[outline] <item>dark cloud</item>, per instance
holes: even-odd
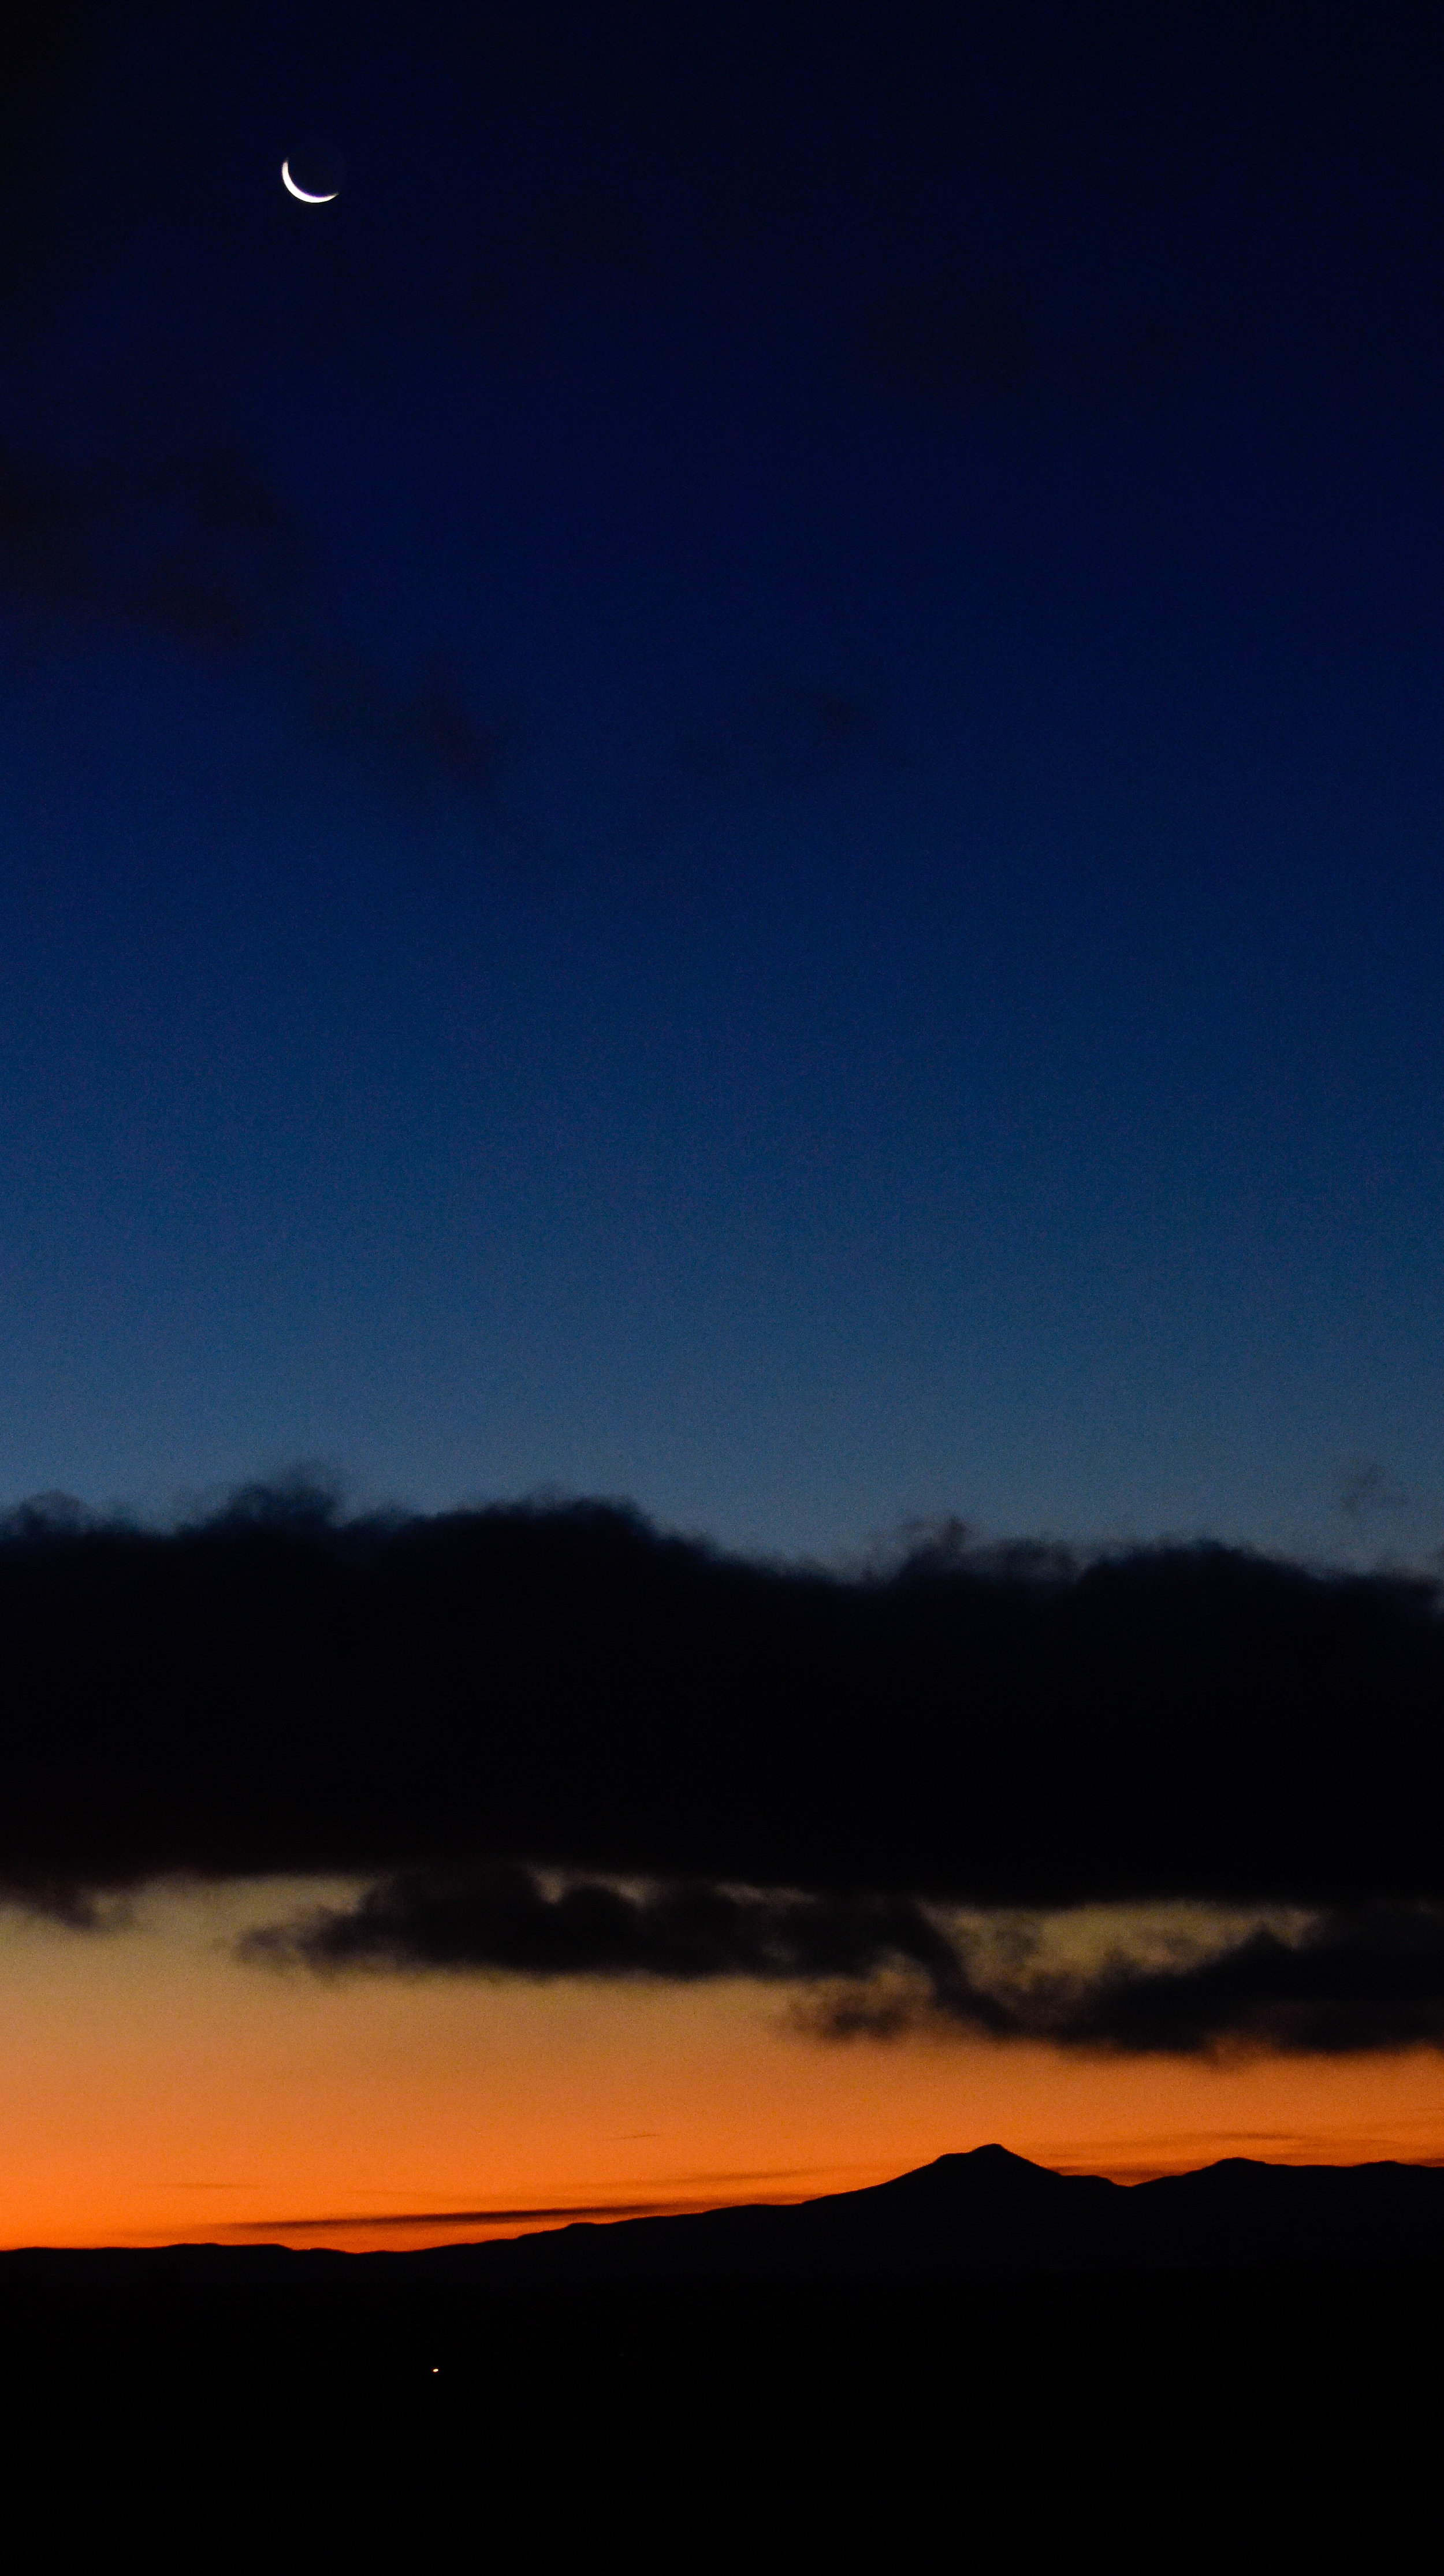
[[[799,2018],[822,2036],[891,2038],[912,2029],[948,2027],[997,2040],[1027,2040],[1075,2050],[1131,2055],[1356,2054],[1422,2046],[1444,2048],[1444,1914],[1435,1906],[1380,1905],[1328,1910],[1282,1930],[1266,1924],[1159,1964],[1126,1955],[1126,1924],[1107,1958],[1091,1968],[1064,1970],[1039,1964],[1036,1948],[1026,1937],[1000,1975],[963,1936],[948,1974],[830,1993],[803,2006]]]
[[[748,1562],[654,1530],[626,1508],[584,1503],[352,1521],[304,1487],[254,1490],[208,1520],[163,1533],[78,1522],[52,1503],[13,1516],[0,1542],[0,1634],[5,1640],[0,1882],[20,1899],[62,1908],[169,1873],[331,1872],[385,1884],[355,1936],[383,1950],[412,1891],[436,1943],[463,1936],[467,1896],[446,1894],[448,1874],[498,1862],[592,1877],[841,1897],[840,1916],[664,1899],[588,1913],[620,1955],[689,1940],[739,1962],[794,1948],[820,1975],[829,1939],[882,1949],[912,1917],[870,1913],[872,1899],[1028,1909],[1179,1898],[1322,1909],[1444,1899],[1437,1819],[1444,1766],[1444,1633],[1436,1588],[1420,1579],[1318,1572],[1217,1546],[1161,1547],[1076,1563],[1059,1550],[989,1550],[926,1538],[894,1567],[850,1577]],[[484,1909],[518,1941],[581,1939],[583,1908],[547,1917],[505,1877],[483,1883]]]
[[[1444,2046],[1444,1912],[1432,1905],[1378,1904],[1229,1929],[1202,1917],[1159,1952],[1155,1928],[1120,1915],[1101,1955],[1080,1965],[1058,1962],[1056,1923],[970,1923],[912,1899],[737,1890],[697,1883],[638,1888],[562,1876],[550,1883],[515,1863],[466,1871],[397,1873],[369,1888],[350,1906],[327,1905],[245,1936],[239,1946],[247,1960],[330,1972],[487,1973],[535,1979],[584,1976],[687,1984],[724,1978],[813,1990],[797,2009],[801,2025],[828,2039],[889,2038],[920,2028],[1120,2054],[1288,2053],[1341,2055],[1419,2045]]]
[[[0,445],[0,597],[25,610],[94,616],[205,647],[230,648],[253,642],[308,559],[308,544],[296,516],[255,462],[237,447],[213,443],[142,463],[122,459],[69,465]]]
[[[1444,2044],[1444,1917],[1436,1907],[1385,1905],[1329,1910],[1289,1938],[1264,1926],[1207,1962],[1133,1975],[1114,1969],[1085,1996],[1075,2022],[1060,2014],[1057,2037],[1087,2041],[1095,2038],[1128,2051],[1210,2049],[1230,2043],[1292,2053],[1347,2054],[1381,2048]]]
[[[1076,1559],[1052,1545],[979,1546],[961,1523],[913,1531],[901,1560],[851,1577],[733,1559],[601,1503],[345,1520],[336,1499],[301,1480],[245,1490],[209,1518],[163,1533],[94,1522],[63,1497],[21,1507],[0,1530],[0,1630],[7,1642],[0,1880],[11,1899],[82,1925],[112,1921],[123,1894],[153,1878],[331,1871],[364,1881],[356,1896],[249,1934],[246,1956],[318,1970],[696,1981],[733,1977],[792,1994],[809,2026],[834,2038],[929,2027],[1111,2052],[1352,2051],[1444,2042],[1444,1875],[1438,1843],[1444,1638],[1435,1588],[1418,1579],[1322,1573],[1208,1545]],[[1066,1910],[1091,1902],[1120,1913],[1079,1950]],[[1146,1907],[1180,1897],[1206,1911],[1160,1934]]]
[[[871,693],[848,684],[808,676],[769,673],[758,675],[720,706],[709,721],[693,730],[682,746],[682,769],[698,784],[728,796],[784,792],[895,757],[884,718]]]
[[[457,681],[444,667],[435,664],[414,685],[395,684],[360,655],[321,650],[302,667],[302,689],[309,728],[322,741],[377,770],[382,779],[405,791],[424,792],[431,786],[485,793],[494,788],[512,749],[511,728],[500,724],[480,725],[468,709]]]
[[[540,1978],[563,1976],[643,1977],[688,1983],[733,1976],[768,1982],[871,1977],[880,1969],[908,1965],[930,1971],[944,1987],[954,1954],[921,1907],[902,1898],[851,1898],[732,1890],[696,1883],[630,1891],[593,1880],[570,1880],[548,1890],[533,1871],[512,1863],[461,1873],[401,1873],[370,1889],[350,1908],[323,1907],[291,1925],[254,1932],[241,1945],[251,1959],[301,1960],[316,1968],[485,1969]]]
[[[203,655],[246,656],[297,706],[307,733],[406,796],[439,790],[487,795],[496,785],[512,747],[510,727],[477,722],[455,675],[436,659],[415,678],[397,677],[357,648],[313,640],[320,621],[306,578],[316,570],[317,551],[299,519],[256,457],[225,443],[195,446],[149,462],[114,457],[81,465],[56,462],[0,444],[0,601],[34,619],[85,619],[122,632],[142,631]]]
[[[1369,1515],[1405,1511],[1412,1507],[1415,1497],[1392,1480],[1379,1461],[1360,1461],[1353,1466],[1346,1478],[1339,1494],[1337,1508],[1345,1517],[1357,1520]]]

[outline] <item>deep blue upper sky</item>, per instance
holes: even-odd
[[[0,752],[3,758],[0,1494],[56,1489],[151,1508],[304,1458],[418,1504],[547,1487],[631,1496],[664,1521],[787,1552],[857,1547],[913,1513],[1079,1537],[1209,1532],[1339,1556],[1421,1555],[1443,1537],[1444,731],[1444,82],[1410,12],[983,8],[807,8],[450,8],[403,11],[64,9],[24,63],[0,142]],[[311,131],[347,155],[335,205],[295,205],[278,164]]]

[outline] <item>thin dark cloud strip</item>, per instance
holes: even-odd
[[[13,1898],[83,1920],[98,1898],[161,1878],[327,1873],[367,1880],[500,1863],[668,1883],[1025,1909],[1180,1898],[1324,1909],[1444,1898],[1444,1850],[1436,1830],[1444,1765],[1444,1635],[1435,1586],[1403,1577],[1326,1574],[1220,1547],[1150,1549],[1079,1564],[1060,1552],[923,1541],[890,1570],[854,1577],[747,1562],[655,1531],[630,1511],[595,1503],[344,1522],[314,1495],[252,1492],[204,1522],[158,1534],[32,1508],[0,1533],[1,1747],[0,1884]],[[822,1940],[823,1923],[749,1917],[729,1938]],[[658,1917],[617,1937],[661,1937]]]
[[[473,2226],[540,2225],[558,2221],[583,2222],[657,2215],[687,2214],[711,2208],[713,2202],[692,2198],[680,2200],[641,2197],[612,2203],[515,2208],[316,2215],[227,2222],[228,2233],[262,2235],[282,2229],[294,2234],[306,2231],[373,2230],[462,2225]]]

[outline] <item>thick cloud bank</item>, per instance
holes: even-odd
[[[157,1535],[39,1509],[14,1515],[0,1540],[6,1798],[0,1820],[0,1883],[12,1898],[84,1919],[98,1897],[163,1876],[327,1872],[372,1882],[356,1900],[252,1944],[314,1965],[683,1978],[731,1975],[804,1987],[819,2027],[885,2029],[924,2015],[1004,2035],[1127,2048],[1379,2046],[1444,2034],[1444,1853],[1438,1833],[1444,1633],[1434,1589],[1420,1580],[1323,1574],[1213,1546],[1140,1551],[1077,1565],[1059,1551],[923,1546],[891,1570],[851,1578],[731,1559],[607,1505],[521,1508],[344,1523],[307,1494],[256,1492],[204,1523]],[[1072,1967],[982,1964],[957,1908],[1036,1910],[1181,1898],[1254,1909],[1257,1920],[1200,1952]]]

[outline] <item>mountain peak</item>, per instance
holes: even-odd
[[[890,2195],[906,2192],[909,2196],[942,2192],[950,2195],[960,2189],[976,2190],[1036,2183],[1048,2185],[1061,2179],[1052,2172],[995,2142],[971,2150],[947,2153],[886,2183],[871,2188]]]
[[[946,2153],[918,2171],[948,2181],[1022,2179],[1026,2177],[1045,2177],[1050,2181],[1058,2178],[1048,2169],[995,2142],[971,2150]]]
[[[960,2168],[965,2167],[976,2170],[1043,2172],[1049,2170],[994,2141],[968,2151],[948,2153],[934,2160],[936,2167]]]

